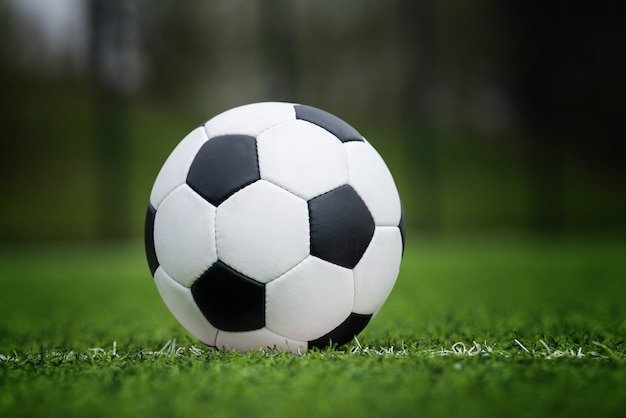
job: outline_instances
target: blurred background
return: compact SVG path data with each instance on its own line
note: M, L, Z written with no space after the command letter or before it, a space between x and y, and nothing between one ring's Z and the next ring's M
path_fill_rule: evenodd
M0 130L2 137L0 243L141 239L146 205L154 178L168 154L190 130L219 112L244 103L273 100L299 102L322 108L353 124L383 155L395 178L404 202L408 226L417 237L492 234L622 234L626 229L626 166L623 162L626 29L623 15L609 2L546 2L531 0L457 2L449 0L351 0L331 1L285 0L213 0L209 2L128 0L0 0Z

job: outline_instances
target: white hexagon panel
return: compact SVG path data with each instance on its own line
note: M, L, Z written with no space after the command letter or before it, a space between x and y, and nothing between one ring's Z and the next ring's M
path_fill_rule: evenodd
M355 285L355 294L353 312L364 314L376 314L389 295L394 285L399 271L402 254L402 237L398 227L377 227L371 242L360 261L353 270Z
M154 239L156 255L162 268L175 280L188 288L213 264L217 261L217 256L215 238L215 208L186 185L181 185L165 198L156 213L154 221Z
M351 270L338 266L315 257L311 256L293 269L266 286L266 326L271 330L277 333L294 339L307 341L317 339L336 327L347 318L353 308L354 284Z
M219 256L222 261L235 270L261 283L266 283L278 277L306 258L309 253L309 228L308 209L305 201L281 188L264 180L260 180L234 194L217 208L216 221L216 243Z
M307 200L313 197L331 190L347 182L348 178L348 162L346 152L341 141L325 129L306 121L298 120L280 124L260 134L257 138L260 174L262 178L274 183Z

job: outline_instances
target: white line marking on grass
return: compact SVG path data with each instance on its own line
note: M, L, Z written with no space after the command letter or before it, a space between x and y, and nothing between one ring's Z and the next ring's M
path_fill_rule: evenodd
M476 356L489 357L494 354L502 356L508 356L508 354L500 350L496 350L485 341L482 345L474 340L469 347L463 342L456 342L449 349L445 349L442 347L438 350L433 349L420 351L420 353L429 354L431 356L439 356L443 357L448 356L463 356L472 357Z
M530 354L530 351L517 339L513 340L525 351L529 354Z
M471 344L460 341L452 343L449 347L414 349L408 348L403 340L399 349L393 346L385 347L380 346L372 347L364 345L355 337L353 346L347 351L336 351L343 354L397 357L413 356L448 357L500 357L525 356L547 360L564 357L581 359L586 357L607 359L611 358L621 360L626 359L626 354L613 351L604 344L592 340L592 344L600 348L599 352L591 350L584 352L582 347L573 347L561 350L551 348L543 339L538 340L545 350L530 350L516 338L512 341L524 351L512 349L504 350L495 348L496 344L480 343L473 340ZM177 345L176 339L172 338L164 343L159 350L155 351L140 349L120 353L115 340L109 348L94 347L85 349L85 351L64 350L54 349L50 351L43 351L6 354L0 354L0 364L12 362L18 363L23 361L30 362L54 361L91 362L102 360L110 360L123 359L130 355L161 357L177 357L181 358L200 357L216 351L212 348L206 347L199 348L193 345L186 347ZM270 356L274 350L263 351L266 356Z

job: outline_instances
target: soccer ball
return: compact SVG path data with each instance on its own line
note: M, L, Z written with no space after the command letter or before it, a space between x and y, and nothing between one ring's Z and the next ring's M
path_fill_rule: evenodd
M161 168L150 195L145 226L145 241L148 263L159 293L172 313L189 332L206 344L217 348L247 351L266 347L300 353L309 348L343 344L353 339L379 310L390 293L398 275L404 246L405 228L401 202L392 177L382 158L356 130L336 116L314 107L276 102L266 102L241 106L217 115L192 131L179 143Z

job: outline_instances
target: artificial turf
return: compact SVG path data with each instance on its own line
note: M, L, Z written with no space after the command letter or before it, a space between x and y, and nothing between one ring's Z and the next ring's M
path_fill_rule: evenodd
M0 255L0 416L93 417L183 416L187 417L372 416L477 417L493 416L522 417L622 416L626 405L626 241L619 239L493 239L409 240L399 280L385 306L356 340L338 349L312 350L302 356L266 351L249 353L215 352L195 340L178 325L161 301L146 266L141 246L132 244L2 248Z

